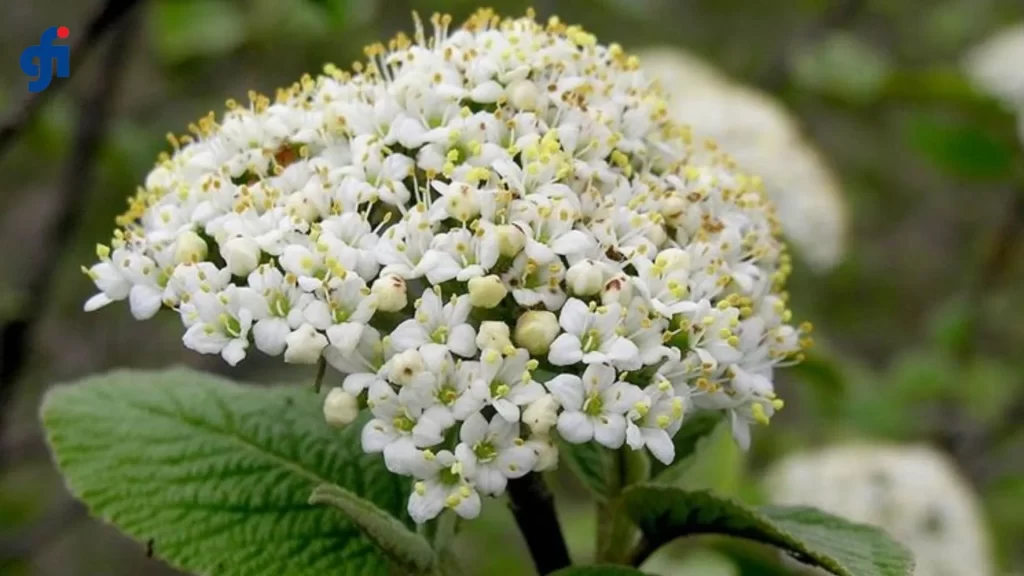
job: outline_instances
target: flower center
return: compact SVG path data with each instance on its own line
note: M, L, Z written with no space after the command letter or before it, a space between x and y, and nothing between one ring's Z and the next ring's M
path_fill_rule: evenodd
M332 309L332 317L335 324L345 323L351 315L350 311L340 306L333 306Z
M398 415L393 418L392 424L395 429L405 433L410 433L415 425L414 421L406 415Z
M227 314L223 314L220 316L220 320L224 333L225 333L233 338L238 338L241 334L241 326L239 321L235 318Z
M603 412L603 400L598 391L594 391L589 393L583 405L583 412L588 415L594 417L601 415Z
M472 448L479 462L485 463L494 460L497 455L497 450L493 443L485 440L478 443Z
M509 386L503 382L499 380L493 380L490 384L490 388L491 396L495 399L502 398L508 394L510 390Z
M440 326L433 331L430 335L431 340L435 343L440 344L444 344L447 342L448 334L448 326Z
M275 316L283 318L287 317L290 311L290 301L281 291L274 291L268 298L269 311Z
M590 329L585 334L582 340L582 351L585 353L592 352L600 349L601 343L601 339L599 331L596 329Z
M461 480L461 476L458 471L453 469L455 467L448 467L439 471L438 475L438 479L441 484L450 486L459 484Z
M458 391L453 386L445 384L439 389L436 395L437 400L446 406L450 406L458 399L459 395Z

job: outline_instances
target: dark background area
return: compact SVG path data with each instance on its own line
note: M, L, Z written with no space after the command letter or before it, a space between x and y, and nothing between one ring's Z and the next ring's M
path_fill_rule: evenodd
M726 450L715 472L725 491L756 500L759 470L788 451L854 437L931 443L950 454L983 497L1003 568L1024 570L1019 544L1024 530L1024 315L1024 229L1024 166L1011 115L967 86L958 69L966 51L1003 27L1024 21L1024 5L1018 0L808 0L755 2L739 0L582 0L532 3L541 18L555 14L629 50L668 45L687 49L744 83L764 89L785 104L840 177L853 231L843 263L827 273L816 273L798 259L790 288L795 315L814 322L817 350L806 366L784 373L776 387L789 404L769 430L758 429L749 455ZM94 288L78 268L93 261L94 245L108 240L114 217L167 145L164 135L254 89L267 94L330 61L344 66L361 56L362 46L411 28L410 10L452 12L457 21L479 6L459 0L143 0L88 42L88 24L123 1L67 0L24 2L0 2L0 308L3 335L0 377L0 573L42 575L173 573L113 530L92 521L67 496L42 439L36 411L43 393L52 385L117 367L154 367L183 363L249 381L311 380L314 374L254 355L232 371L216 357L201 357L182 348L178 320L167 315L139 324L122 305L86 315L81 306ZM52 85L33 114L18 57L47 27L60 25L71 30L73 79ZM488 543L504 549L473 561L481 573L501 563L512 575L524 564L520 549L502 543L519 538L502 507L493 503L464 546L469 553ZM566 479L563 518L572 547L585 551L592 517L571 499L578 488ZM523 14L529 4L504 0L487 3L506 15Z

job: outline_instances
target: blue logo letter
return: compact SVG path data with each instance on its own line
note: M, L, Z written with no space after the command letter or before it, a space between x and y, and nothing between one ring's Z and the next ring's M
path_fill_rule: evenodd
M23 72L32 78L29 83L28 88L31 93L37 93L43 91L50 85L56 62L56 76L63 78L70 76L70 50L68 46L54 46L53 43L57 37L65 38L69 35L66 27L51 27L42 34L39 45L26 48L22 53L20 59L20 66Z

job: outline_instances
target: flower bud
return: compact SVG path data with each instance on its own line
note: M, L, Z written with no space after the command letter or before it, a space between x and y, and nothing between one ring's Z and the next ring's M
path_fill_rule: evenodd
M557 447L548 435L542 434L532 434L526 443L534 452L537 458L533 471L539 472L556 468L559 460L559 452Z
M474 307L489 309L498 305L509 292L499 277L495 275L473 278L468 281L469 300Z
M377 310L384 312L395 312L404 309L408 303L407 294L407 289L405 280L398 275L389 274L389 275L379 277L372 286L371 291L377 298Z
M688 203L684 198L677 194L672 194L662 201L661 213L667 222L675 225L681 223L685 215Z
M319 361L322 351L328 344L327 338L308 323L305 323L286 337L286 347L284 358L286 363L307 364L313 364Z
M557 336L560 330L557 318L554 314L548 311L527 311L520 316L515 327L514 337L517 345L525 349L535 356L541 356L547 353L551 344Z
M447 211L450 216L461 222L468 222L480 214L479 192L476 189L466 185L458 185L454 192L446 195L447 203Z
M663 245L668 239L667 233L664 227L658 224L652 224L647 227L645 234L648 239L656 246L659 247Z
M307 222L312 222L317 218L318 212L316 207L304 194L296 193L289 196L286 202L286 209L288 214L296 217Z
M245 237L236 237L226 242L221 249L221 253L231 273L236 276L246 276L258 267L261 256L261 249L257 242L251 238Z
M496 234L497 234L500 255L506 257L511 258L517 255L525 247L526 241L525 233L517 225L505 224L497 226Z
M582 260L571 266L570 266L566 274L566 282L569 289L574 295L581 296L591 296L596 294L601 291L604 281L604 277L602 267L598 264L591 260Z
M521 79L513 82L507 87L506 92L508 98L508 102L514 107L520 110L530 111L536 108L539 95L539 91L535 83L526 79Z
M476 344L481 350L494 349L501 351L512 345L510 337L510 330L508 325L504 322L492 321L482 321L476 339Z
M390 380L399 385L403 386L411 383L417 375L423 372L425 366L423 358L420 352L415 349L410 349L396 355L392 358L389 372Z
M182 263L199 262L206 259L208 252L208 248L206 242L198 234L193 231L189 230L178 235L175 248L174 256L176 263L180 264Z
M340 388L332 388L328 393L324 401L323 411L326 422L331 426L340 427L344 426L352 422L358 417L359 411L358 400L355 396L346 392Z
M626 303L632 298L633 286L626 275L619 273L614 276L605 283L601 291L601 301L603 305L609 305L616 302L622 304Z
M559 404L551 394L545 394L527 407L523 413L522 417L522 421L528 425L533 433L547 434L553 426L557 423Z

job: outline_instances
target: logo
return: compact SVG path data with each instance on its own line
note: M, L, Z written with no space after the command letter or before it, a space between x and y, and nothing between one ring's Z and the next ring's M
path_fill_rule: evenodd
M23 72L31 78L28 85L29 92L36 93L43 91L50 85L54 73L61 78L67 78L70 74L70 47L61 45L53 46L55 39L66 39L69 35L69 29L64 26L48 28L41 36L39 45L31 46L25 49L20 56L20 66Z

